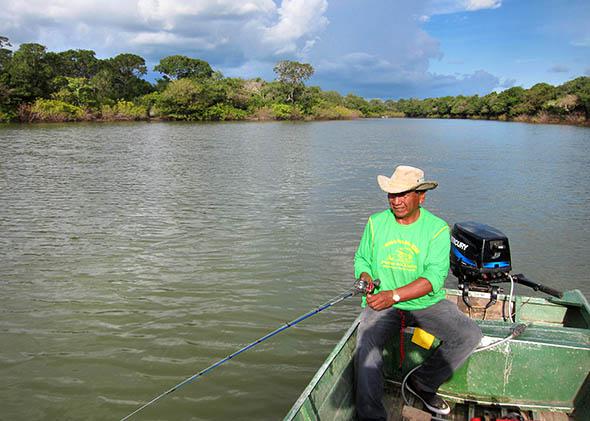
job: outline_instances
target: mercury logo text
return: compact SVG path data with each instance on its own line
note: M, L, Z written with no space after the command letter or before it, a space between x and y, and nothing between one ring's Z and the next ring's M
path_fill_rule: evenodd
M468 248L468 245L456 239L455 237L451 236L451 240L454 245L458 248L464 251Z

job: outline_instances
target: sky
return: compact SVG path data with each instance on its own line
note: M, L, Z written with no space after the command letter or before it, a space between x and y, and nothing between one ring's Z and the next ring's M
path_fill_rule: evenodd
M590 0L258 0L0 0L0 36L7 36L15 49L22 43L35 42L46 46L49 51L63 51L69 49L92 49L100 59L123 53L133 53L142 56L151 70L165 56L180 54L204 60L227 77L274 79L273 67L279 60L292 60L312 64L316 74L306 83L345 94L351 93L367 98L395 99L485 94L515 86L529 87L544 81L556 86L579 76L590 76ZM148 79L153 80L161 75L150 70Z

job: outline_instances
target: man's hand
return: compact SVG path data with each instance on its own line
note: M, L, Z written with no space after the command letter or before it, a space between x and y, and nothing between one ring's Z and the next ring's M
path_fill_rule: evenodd
M373 291L374 287L373 286L373 282L372 278L368 273L364 272L362 272L359 278L361 280L367 283L367 290L369 291Z
M391 307L395 302L393 298L393 294L390 290L388 291L383 291L377 294L366 294L366 300L367 304L374 310L378 311L386 309Z

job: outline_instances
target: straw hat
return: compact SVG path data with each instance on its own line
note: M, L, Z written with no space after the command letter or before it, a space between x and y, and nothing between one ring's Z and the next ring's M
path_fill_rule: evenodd
M424 171L418 168L402 165L396 167L392 177L387 177L380 174L377 178L380 187L384 192L391 193L401 193L413 190L424 191L436 188L439 184L434 181L424 181Z

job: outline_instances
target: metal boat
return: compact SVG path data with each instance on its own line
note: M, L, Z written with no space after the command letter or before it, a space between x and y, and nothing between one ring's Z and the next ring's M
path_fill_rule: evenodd
M456 302L458 307L478 323L484 334L482 346L491 345L488 349L472 354L464 364L438 391L447 400L452 408L451 414L444 416L431 414L407 392L405 401L400 387L404 376L431 354L438 344L436 339L429 350L412 341L414 330L408 327L405 332L405 356L400 368L399 335L395 335L384 350L385 402L390 420L425 420L432 419L465 420L543 420L547 421L590 420L590 308L588 302L579 290L566 291L561 297L544 298L498 294L493 305L489 305L489 294L477 292L448 289L447 299ZM286 416L285 420L355 420L353 357L354 357L358 318L336 346ZM525 330L515 338L512 332L517 325Z

